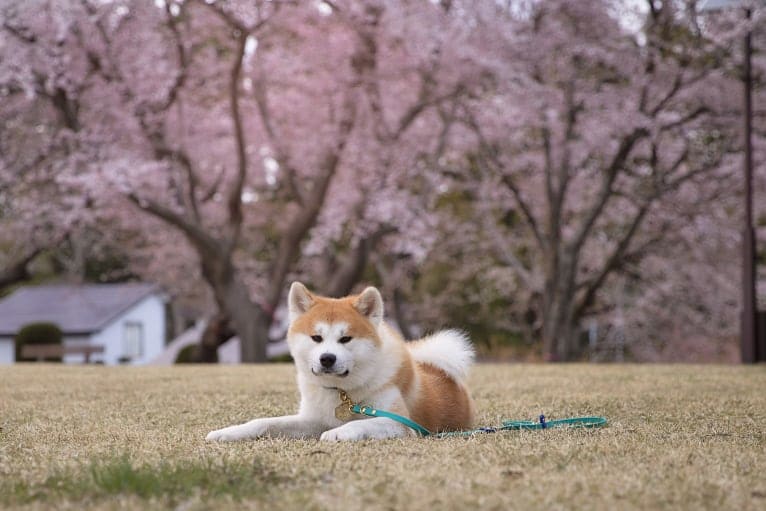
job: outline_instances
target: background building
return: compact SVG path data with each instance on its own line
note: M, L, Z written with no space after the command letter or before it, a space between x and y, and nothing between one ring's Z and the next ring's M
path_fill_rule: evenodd
M51 285L21 288L0 302L0 363L7 364L16 361L14 338L19 329L30 323L49 322L57 324L64 334L63 345L83 345L104 346L104 353L93 355L93 360L111 365L120 363L141 364L157 356L165 347L165 298L159 286L147 283L126 283L121 284ZM81 362L82 355L66 355L63 362Z

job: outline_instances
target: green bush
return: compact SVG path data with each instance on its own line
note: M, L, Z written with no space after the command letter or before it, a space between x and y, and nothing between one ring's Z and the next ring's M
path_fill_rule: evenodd
M270 359L269 358L269 362L274 363L293 363L293 359L291 355L288 353L286 354L277 356Z
M197 344L190 344L179 351L176 357L175 362L177 364L195 363L198 362Z
M200 363L199 350L199 344L191 344L181 349L177 354L174 364ZM278 363L292 363L293 359L290 353L269 359L269 362Z
M56 324L48 322L40 322L36 323L31 323L24 326L18 331L15 337L16 361L28 361L31 359L22 359L21 354L22 347L27 344L62 344L63 340L63 333L60 328ZM61 358L53 358L48 360L61 362Z

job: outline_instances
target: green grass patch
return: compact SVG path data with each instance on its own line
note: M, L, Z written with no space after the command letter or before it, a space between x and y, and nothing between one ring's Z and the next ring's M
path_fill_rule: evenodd
M269 487L280 482L282 478L262 464L257 458L250 464L239 461L229 463L208 459L191 462L164 462L154 465L132 461L128 455L96 460L77 466L57 469L41 482L31 484L20 480L12 481L4 480L0 485L0 502L6 505L25 504L36 501L55 501L62 499L73 501L108 498L118 495L138 497L142 499L159 499L171 504L193 495L203 499L227 496L235 500L266 494Z

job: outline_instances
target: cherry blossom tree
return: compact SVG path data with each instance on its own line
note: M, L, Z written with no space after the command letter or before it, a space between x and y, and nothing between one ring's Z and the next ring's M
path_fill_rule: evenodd
M31 258L69 236L83 246L117 247L130 257L132 272L163 283L178 300L213 309L219 326L227 318L241 339L244 361L263 360L268 333L288 279L298 276L326 295L346 295L361 280L377 280L406 334L437 326L460 310L478 311L482 338L499 329L533 342L541 338L548 359L575 358L583 319L589 317L647 334L642 357L670 356L661 334L686 317L690 326L683 335L729 336L736 302L733 265L719 258L735 252L740 137L736 42L746 26L733 15L715 21L696 15L692 2L636 2L497 1L329 1L34 0L0 5L0 255L0 274L8 282L24 277ZM756 100L756 165L762 165L764 116ZM763 75L763 53L755 52L756 82ZM715 278L694 277L709 271Z
M347 2L91 2L85 0L62 3L35 2L5 8L3 28L13 36L4 73L9 86L37 101L42 92L32 83L36 80L61 96L67 118L62 129L77 142L78 163L62 167L57 179L91 197L101 217L138 229L164 246L151 261L156 267L168 266L179 233L192 251L179 248L175 255L193 256L218 308L230 318L243 343L243 361L264 360L268 330L288 276L303 255L304 243L316 226L315 248L337 239L328 233L351 232L351 253L328 286L331 293L345 293L358 278L372 243L396 228L386 224L393 197L406 198L408 192L402 184L427 145L418 145L442 128L439 116L431 113L466 90L471 73L467 66L447 66L451 59L440 54L452 19L444 6ZM411 19L434 22L429 35L441 33L434 45L410 43L406 31L423 32ZM155 220L137 219L126 200Z
M495 16L481 20L483 33L495 36L500 53L509 57L492 68L496 84L479 101L463 103L461 111L466 129L476 136L477 148L465 162L481 175L481 181L467 180L466 188L479 199L480 217L498 219L482 224L495 229L496 253L530 293L540 326L544 352L550 360L566 360L576 355L582 317L598 307L598 295L609 279L648 255L664 240L675 223L660 215L660 206L685 186L707 186L716 182L725 183L735 161L731 156L737 136L729 117L736 80L725 74L717 48L703 36L689 29L688 21L672 2L651 4L639 39L623 27L606 2L537 2L521 15L498 7ZM526 241L507 237L523 224Z
M78 141L76 134L82 129L76 117L77 105L68 100L62 84L48 81L46 70L21 69L20 63L31 56L27 53L13 54L17 47L35 45L38 41L33 33L13 24L11 19L3 17L4 38L0 43L3 59L0 68L0 95L3 107L0 111L0 290L30 278L29 266L41 253L58 246L73 232L88 205L88 199L66 187L58 178L63 167L77 164ZM14 6L5 6L6 11Z

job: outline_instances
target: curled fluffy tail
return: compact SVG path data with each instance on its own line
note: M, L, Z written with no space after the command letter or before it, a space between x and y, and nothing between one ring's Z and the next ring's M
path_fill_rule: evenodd
M475 353L470 340L464 332L451 329L437 332L420 340L407 343L414 361L430 364L443 370L454 379L459 381L465 378L469 368L474 360Z

